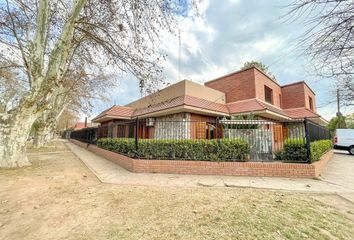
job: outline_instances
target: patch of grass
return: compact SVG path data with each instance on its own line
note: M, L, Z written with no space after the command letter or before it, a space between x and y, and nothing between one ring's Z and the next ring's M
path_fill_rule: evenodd
M33 154L32 159L34 164L27 168L12 170L0 170L0 209L1 219L0 236L5 239L42 239L80 239L108 239L112 240L133 239L319 239L351 239L354 234L353 212L354 206L335 195L289 192L243 188L185 187L147 187L101 184L73 154Z

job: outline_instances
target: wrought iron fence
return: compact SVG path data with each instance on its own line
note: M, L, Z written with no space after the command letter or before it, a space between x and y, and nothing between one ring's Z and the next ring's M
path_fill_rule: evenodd
M92 144L95 144L98 138L98 128L96 127L92 127L94 128L86 128L70 132L70 138L78 140L84 142Z
M323 139L330 139L330 134L328 129L315 123L307 119L303 120L282 121L264 120L243 120L223 119L205 117L196 120L188 119L157 119L153 118L143 119L123 120L114 122L94 128L89 128L71 132L71 138L90 143L95 143L97 139L104 138L117 138L134 139L135 149L135 153L139 154L138 147L142 142L157 143L168 139L169 145L164 147L173 148L178 144L186 140L194 142L201 141L212 141L218 149L216 151L225 151L222 147L218 148L221 144L223 140L239 139L247 143L249 147L249 153L246 159L232 159L231 155L225 160L234 161L240 160L263 161L284 160L281 154L286 144L291 145L300 143L301 151L305 151L304 161L310 162L310 142ZM171 149L169 156L174 159L188 159L192 157L187 154L177 154ZM216 155L210 155L211 157L226 156L216 152ZM136 158L142 158L147 157L142 154ZM182 147L177 151L183 151ZM204 146L208 149L208 144ZM297 163L301 159L296 159Z
M318 140L327 139L331 139L331 134L329 130L329 129L314 122L308 119L306 119L307 128L309 136L310 142Z

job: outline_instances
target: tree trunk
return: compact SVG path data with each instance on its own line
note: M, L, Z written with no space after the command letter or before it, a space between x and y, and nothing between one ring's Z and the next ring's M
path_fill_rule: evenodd
M28 137L30 133L31 127L35 119L33 116L27 115L18 116L12 117L12 115L5 116L0 116L0 168L10 168L21 167L30 165L29 161L26 154L26 145Z
M33 146L36 148L44 147L46 145L52 140L53 140L55 132L56 124L51 122L48 124L44 125L44 126L39 128L35 133L34 139L33 142Z

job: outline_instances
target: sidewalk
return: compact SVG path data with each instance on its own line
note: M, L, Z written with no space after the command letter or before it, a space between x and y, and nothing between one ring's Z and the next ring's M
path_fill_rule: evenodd
M112 162L94 154L87 150L67 141L66 144L77 157L81 159L92 172L99 178L101 182L116 184L139 185L170 186L181 186L228 187L246 187L272 189L277 189L295 191L305 191L329 193L337 193L346 198L354 202L354 183L348 182L342 179L339 180L338 174L325 173L325 181L310 179L271 178L269 177L246 177L224 176L202 175L189 175L167 174L141 173L133 173L124 169ZM335 154L334 159L330 162L329 166L334 167L336 161L343 161L340 154ZM335 175L333 182L330 177Z

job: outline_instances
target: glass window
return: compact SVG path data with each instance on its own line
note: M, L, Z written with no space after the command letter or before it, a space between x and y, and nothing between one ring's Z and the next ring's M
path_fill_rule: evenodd
M135 134L134 135L135 129L134 125L129 125L128 134L128 138L134 138Z
M309 97L309 106L312 111L313 111L313 101L311 97Z
M265 101L271 104L273 104L273 93L272 89L266 86L264 86L265 97Z

